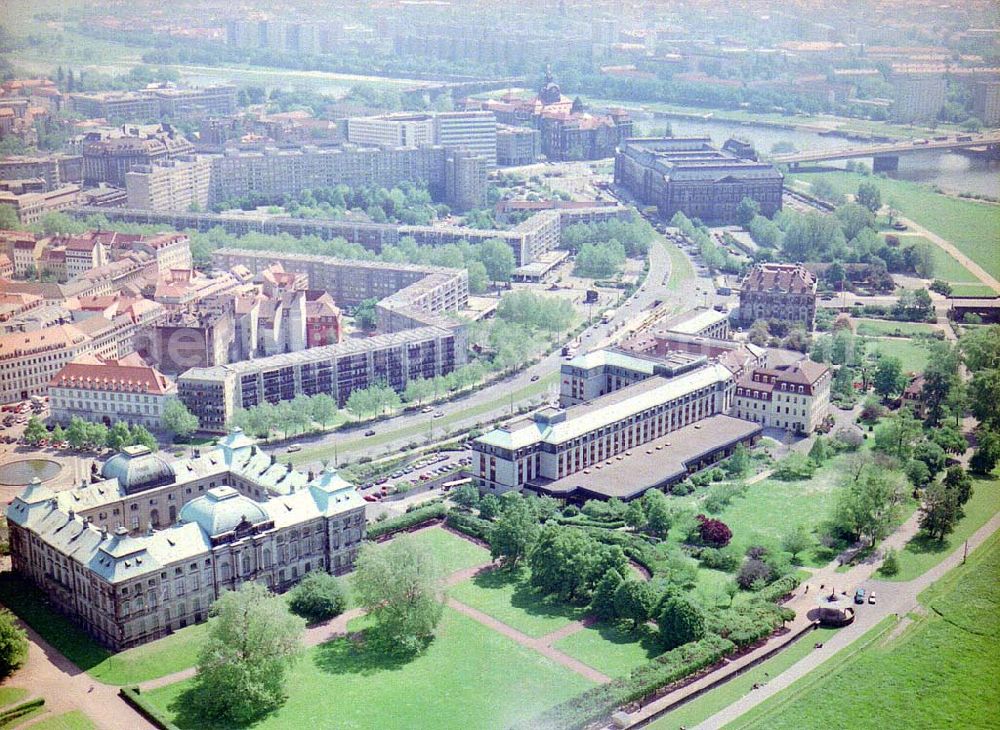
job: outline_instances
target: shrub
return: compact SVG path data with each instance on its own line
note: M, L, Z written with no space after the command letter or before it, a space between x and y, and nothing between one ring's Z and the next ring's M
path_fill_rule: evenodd
M709 548L702 549L698 557L703 566L709 569L719 570L725 572L731 572L737 569L740 561L739 557L731 548L725 549Z
M701 515L697 515L696 518L699 523L699 534L702 541L711 545L718 547L723 547L729 544L732 537L732 532L724 522Z
M685 496L691 494L695 488L693 484L687 480L685 480L674 485L670 489L670 493L679 496Z
M567 504L563 510L563 515L566 517L574 517L580 514L580 509L576 505L572 504Z
M779 463L774 471L773 476L778 479L791 481L796 480L803 480L812 477L815 470L815 463L804 455L797 453L793 453L788 456Z
M606 718L618 707L643 698L672 683L714 664L733 651L735 645L730 641L718 636L710 635L699 641L690 643L667 652L649 662L634 669L629 675L590 689L554 707L527 721L514 726L514 730L534 730L539 727L580 728Z
M467 514L455 512L449 512L446 521L446 525L451 528L477 539L488 542L492 527L492 523L474 516Z
M772 570L768 564L758 558L747 558L741 567L736 579L738 585L745 590L750 590L760 583L765 584L770 581L772 574Z
M768 636L785 621L794 619L794 612L764 601L754 600L708 614L706 621L708 630L731 641L739 648L748 646Z
M367 531L368 540L397 532L413 528L413 527L445 517L447 510L444 504L437 503L426 507L422 507L394 518L387 519L374 525L369 525Z
M879 573L885 576L893 576L899 573L898 555L895 549L889 549L887 552L879 569Z
M5 677L18 667L27 658L28 646L27 632L17 624L15 614L5 609L0 609L0 677Z
M306 575L299 584L294 587L289 595L289 607L293 612L311 622L323 621L339 615L345 610L347 603L347 596L345 588L337 578L322 570L316 570Z
M794 575L787 575L780 578L764 588L757 593L757 598L762 601L772 603L776 602L793 591L798 587L800 580Z

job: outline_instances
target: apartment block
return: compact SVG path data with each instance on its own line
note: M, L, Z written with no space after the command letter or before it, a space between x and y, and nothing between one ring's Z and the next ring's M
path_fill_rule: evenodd
M211 170L210 162L202 156L184 156L167 160L152 165L135 165L124 175L127 194L128 207L152 210L203 210L208 208Z

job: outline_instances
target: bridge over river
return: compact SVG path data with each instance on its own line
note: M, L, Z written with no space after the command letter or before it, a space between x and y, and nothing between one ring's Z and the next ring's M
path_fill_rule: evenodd
M897 170L900 155L932 151L970 150L1000 159L1000 132L988 134L969 134L953 136L943 139L918 140L814 151L775 155L769 159L775 164L786 164L794 169L804 164L859 158L873 158L873 172Z

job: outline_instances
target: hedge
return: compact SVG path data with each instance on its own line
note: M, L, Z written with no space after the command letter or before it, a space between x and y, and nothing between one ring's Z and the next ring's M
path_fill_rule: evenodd
M794 612L771 603L760 601L752 601L741 605L712 613L707 616L706 625L707 630L726 638L742 649L767 637L787 619L790 612L794 619Z
M625 527L625 521L620 519L614 520L606 520L590 517L582 513L576 516L568 517L560 515L555 516L555 521L560 524L569 526L586 527L590 527L609 530L614 530Z
M791 574L780 578L762 589L757 593L757 597L765 602L774 603L778 601L790 593L798 587L800 581L797 576Z
M179 730L179 728L168 718L162 714L160 710L151 704L146 702L142 696L138 687L124 687L120 689L119 694L124 701L155 726L161 730Z
M633 670L628 677L619 678L588 690L538 715L527 722L514 726L515 730L526 730L542 727L556 727L567 730L581 728L607 717L619 707L649 696L668 685L716 663L734 650L735 646L731 641L713 635L674 649Z
M489 542L490 534L492 527L492 522L469 514L455 511L448 512L446 520L446 525L455 530L463 533L471 537L485 542Z
M7 727L18 722L26 715L38 709L42 708L45 703L45 698L36 698L19 704L0 713L0 726Z
M367 539L373 539L400 531L407 530L422 524L445 517L447 510L443 504L437 503L408 512L402 515L369 525L367 531Z
M627 557L647 570L651 574L655 574L657 560L654 547L643 537L637 534L586 526L577 526L595 539L604 544L620 546Z

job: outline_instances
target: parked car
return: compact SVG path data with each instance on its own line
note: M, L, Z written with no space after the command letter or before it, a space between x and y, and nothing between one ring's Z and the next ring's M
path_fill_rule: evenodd
M876 595L874 591L868 595L868 603L871 604L875 604L876 602Z
M419 411L422 413L428 413L433 411L434 410L432 406L425 406Z
M291 445L285 450L289 453L291 453L296 452L301 450L301 446L299 445Z
M373 429L369 429L364 432L364 437L369 437L375 435L376 431Z
M437 419L442 417L445 415L443 411L438 411L433 414L433 418Z
M532 375L530 379L531 382L535 382L539 380L540 378L540 376L536 374L534 375Z
M864 588L857 588L854 598L854 604L864 604L866 595Z

